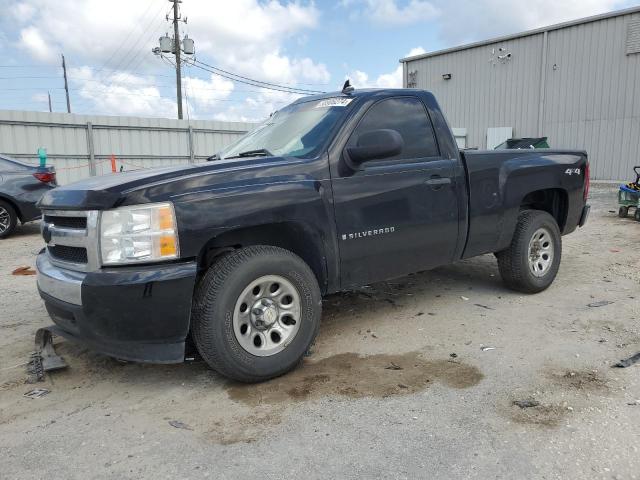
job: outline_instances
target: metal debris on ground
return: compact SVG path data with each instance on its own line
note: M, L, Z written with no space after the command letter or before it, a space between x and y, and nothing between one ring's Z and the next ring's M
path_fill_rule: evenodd
M402 367L398 365L391 361L389 365L385 367L385 369L390 370L403 370L403 367Z
M32 390L22 395L25 397L33 399L42 397L50 393L50 390L42 388L39 388Z
M615 302L604 300L603 301L599 301L591 303L590 303L586 306L591 307L600 307L612 304Z
M626 359L621 360L617 363L612 366L620 368L625 368L629 367L638 362L640 362L640 352Z
M26 266L22 266L24 267L19 267L12 271L12 275L19 276L23 276L36 275L36 271L30 267Z
M28 364L28 372L33 375L33 379L30 383L40 382L44 380L44 371L42 363L42 357L39 352L33 352L30 357L30 360Z
M539 402L535 400L516 400L511 403L515 406L517 406L522 409L536 407L540 405L540 402Z
M489 310L494 310L494 308L481 304L475 303L477 304L474 304L475 306L483 308Z
M41 328L37 330L35 337L36 354L40 357L43 371L49 371L67 368L68 366L62 357L56 354L53 344L53 334L50 328Z
M461 299L465 301L468 301L469 299L468 297L464 296L460 296Z
M486 346L482 346L481 349L481 351L489 351L497 349L495 348L497 347Z
M192 430L192 428L188 425L180 421L176 420L172 420L168 422L169 424L170 425L175 428L188 430Z

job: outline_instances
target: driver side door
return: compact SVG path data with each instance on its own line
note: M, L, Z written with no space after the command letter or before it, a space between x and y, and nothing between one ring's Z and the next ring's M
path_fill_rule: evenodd
M420 99L414 96L400 96L381 100L371 106L360 120L347 142L346 147L356 145L361 135L379 129L392 129L400 134L404 142L403 150L393 157L369 161L353 166L345 157L344 150L338 162L332 162L332 186L340 256L341 288L371 283L450 263L453 259L458 233L458 212L454 176L454 160L442 157L427 109Z

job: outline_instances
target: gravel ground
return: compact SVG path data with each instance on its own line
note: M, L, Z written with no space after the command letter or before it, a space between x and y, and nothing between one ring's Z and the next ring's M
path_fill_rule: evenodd
M36 291L35 276L12 276L14 268L34 265L35 255L42 245L36 224L25 225L15 236L0 243L0 473L1 479L148 478L453 478L640 479L640 366L611 368L612 363L640 351L640 223L618 219L614 187L598 186L591 191L592 215L586 227L565 238L561 270L553 286L539 295L523 296L502 287L494 258L490 255L326 298L322 330L312 353L300 369L275 381L251 387L230 383L197 362L171 366L123 364L57 338L57 349L71 366L36 385L27 384L24 364L32 350L34 330L50 323ZM52 390L47 396L31 400L22 395L37 386ZM513 401L529 401L538 406L519 408ZM613 302L597 308L587 305L600 301Z

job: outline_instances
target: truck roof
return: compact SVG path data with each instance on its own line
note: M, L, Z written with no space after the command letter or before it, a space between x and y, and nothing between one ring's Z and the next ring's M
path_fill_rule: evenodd
M349 93L344 93L341 91L336 91L302 97L296 100L293 104L330 98L342 97L349 98L357 98L377 96L390 96L399 94L416 93L425 93L432 94L429 91L421 89L391 88L367 88L363 89L356 89Z

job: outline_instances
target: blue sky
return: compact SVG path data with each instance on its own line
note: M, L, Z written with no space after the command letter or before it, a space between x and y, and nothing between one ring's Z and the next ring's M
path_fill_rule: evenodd
M198 60L241 75L274 83L316 90L336 90L348 76L356 87L381 87L402 86L398 59L408 54L434 50L632 6L638 3L622 0L478 0L341 0L335 1L183 0L181 13L189 19L180 29L195 40ZM172 5L166 0L0 0L0 47L5 54L0 62L0 109L48 110L47 92L51 93L54 111L66 111L59 53L65 53L69 70L72 111L78 113L175 117L175 75L170 65L150 52L157 45L159 36L171 28L164 18ZM185 109L190 117L226 120L257 120L294 99L297 95L260 89L234 82L193 67L184 68Z

